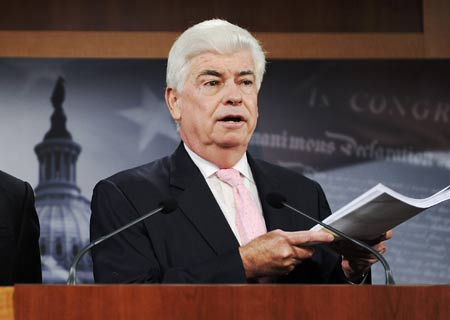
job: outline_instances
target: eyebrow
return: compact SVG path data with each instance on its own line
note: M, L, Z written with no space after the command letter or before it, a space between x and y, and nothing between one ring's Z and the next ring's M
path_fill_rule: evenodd
M207 75L219 77L223 76L222 75L221 73L215 70L210 70L209 69L201 71L197 77L198 78L202 76Z
M221 77L222 75L223 74L217 71L208 69L206 70L201 71L197 77L198 78L202 76L208 75L212 76ZM255 75L253 71L249 70L243 70L245 71L241 71L237 74L238 76Z
M252 75L254 76L255 74L253 71L249 70L244 70L246 71L242 71L238 73L239 76Z

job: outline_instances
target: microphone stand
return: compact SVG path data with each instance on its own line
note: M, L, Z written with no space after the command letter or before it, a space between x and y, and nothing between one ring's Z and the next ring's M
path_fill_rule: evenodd
M385 272L385 284L388 285L395 284L395 282L389 265L385 258L379 253L375 250L363 242L355 239L336 229L312 217L293 207L286 202L284 197L277 193L271 193L266 198L270 205L276 208L286 207L295 212L302 215L306 218L311 220L320 225L326 229L351 242L356 245L365 249L374 255L382 264L384 268Z

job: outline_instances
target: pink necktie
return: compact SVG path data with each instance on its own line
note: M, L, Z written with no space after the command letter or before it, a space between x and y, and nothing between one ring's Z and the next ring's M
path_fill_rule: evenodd
M232 187L235 201L236 215L236 224L237 230L241 239L241 243L243 246L255 238L267 232L261 213L250 193L243 183L243 179L238 171L234 169L221 169L216 172L217 177L222 181L228 184Z

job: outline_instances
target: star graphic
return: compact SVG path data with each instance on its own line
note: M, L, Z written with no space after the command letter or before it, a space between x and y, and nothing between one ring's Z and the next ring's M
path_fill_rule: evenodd
M165 105L165 102L157 98L147 86L144 86L142 90L142 101L140 105L132 108L119 111L119 114L138 125L140 133L138 147L139 153L145 150L152 139L158 134L162 134L175 141L179 141L179 138L175 128L175 125Z

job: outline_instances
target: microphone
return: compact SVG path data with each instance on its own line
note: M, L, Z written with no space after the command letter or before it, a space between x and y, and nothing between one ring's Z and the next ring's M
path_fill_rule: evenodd
M112 232L105 235L95 240L84 247L78 253L74 259L69 271L69 276L67 282L68 285L72 285L76 284L76 277L77 267L79 262L86 252L88 252L90 249L106 240L123 231L148 218L152 216L157 213L162 212L166 214L171 212L175 210L177 206L176 200L172 199L166 199L160 203L158 208L140 217L117 229Z
M285 207L295 212L300 214L306 218L313 221L321 226L326 229L358 246L363 248L368 251L376 257L382 264L384 268L385 272L385 285L395 284L395 282L389 265L385 258L379 253L371 247L365 243L361 241L357 240L334 228L312 217L293 207L287 203L287 199L282 195L278 193L270 193L266 196L266 200L269 204L271 206L278 209Z

